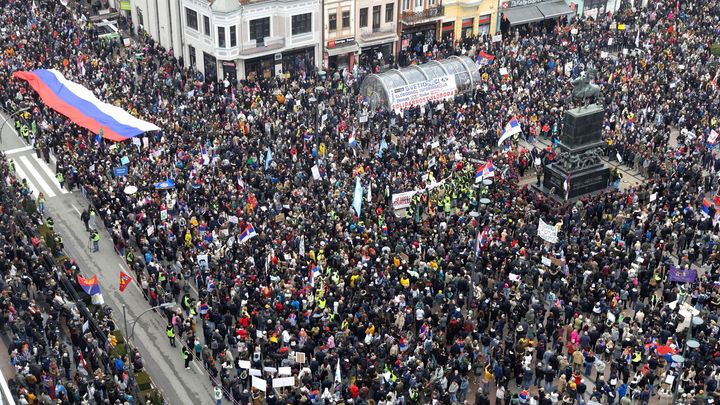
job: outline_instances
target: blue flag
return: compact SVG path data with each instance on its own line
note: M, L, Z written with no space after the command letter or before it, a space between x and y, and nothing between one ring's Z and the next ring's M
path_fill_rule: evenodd
M361 209L363 196L363 188L360 181L360 176L356 176L356 180L354 193L352 205L358 217L360 217L361 213Z
M175 187L175 183L172 179L168 179L166 180L155 184L155 188L159 190L164 190L171 189Z
M383 154L383 150L388 148L387 141L386 143L385 139L382 139L380 145L377 156L379 157L377 158L382 158Z
M267 170L271 161L272 161L273 157L270 147L267 148L265 163L264 168Z

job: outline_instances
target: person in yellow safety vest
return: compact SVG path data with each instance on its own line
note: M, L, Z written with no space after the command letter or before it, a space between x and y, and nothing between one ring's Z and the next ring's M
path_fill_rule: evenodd
M190 369L189 365L192 360L192 355L188 349L187 347L183 346L181 352L182 358L184 362L185 369Z
M346 318L345 320L342 321L341 326L341 330L345 330L349 327L349 323Z
M55 230L54 229L54 222L52 218L51 217L47 217L46 222L46 227L51 231Z
M174 328L172 324L168 324L166 328L166 334L172 347L176 347L175 338L175 333Z
M317 300L317 304L320 309L323 310L325 309L326 305L326 299L322 298L318 298Z
M637 368L640 364L642 360L642 355L640 351L635 351L633 354L632 358L632 362L634 371L637 371Z
M60 184L60 188L63 189L65 181L65 180L64 176L62 172L58 172L56 175L56 178L59 184Z
M91 234L92 248L94 253L95 252L99 251L99 241L100 239L99 232L95 229L94 228Z

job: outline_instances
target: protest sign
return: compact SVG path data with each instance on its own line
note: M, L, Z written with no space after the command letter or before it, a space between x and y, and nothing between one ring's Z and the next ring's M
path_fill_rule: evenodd
M394 210L397 210L409 207L412 201L413 196L416 194L416 191L407 191L409 192L397 193L392 195L392 206Z
M558 242L557 229L552 225L546 223L540 218L538 228L538 236L539 236L546 241L554 244Z

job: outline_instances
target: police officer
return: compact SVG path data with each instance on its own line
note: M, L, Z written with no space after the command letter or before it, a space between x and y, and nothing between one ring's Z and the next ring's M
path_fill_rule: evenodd
M65 181L64 175L61 171L56 174L56 178L59 184L60 184L60 188L63 189Z
M96 229L93 229L90 237L92 242L92 246L93 252L97 252L99 249L99 242L100 238L99 233Z
M48 230L53 231L54 229L54 222L52 218L51 217L47 217L46 222L46 228L47 226Z
M168 324L167 328L166 329L166 334L169 339L170 343L172 347L176 347L175 338L175 332L174 328L172 324Z

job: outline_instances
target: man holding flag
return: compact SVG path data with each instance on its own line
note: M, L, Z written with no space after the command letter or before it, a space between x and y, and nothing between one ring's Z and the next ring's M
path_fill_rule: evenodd
M521 132L521 127L519 122L516 117L512 117L508 122L505 127L498 141L498 147L502 146L502 143L512 136Z

